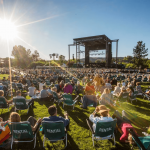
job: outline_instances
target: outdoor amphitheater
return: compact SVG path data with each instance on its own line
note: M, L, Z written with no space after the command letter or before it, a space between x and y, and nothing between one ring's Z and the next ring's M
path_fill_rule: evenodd
M29 149L41 150L48 149L57 150L131 150L150 150L150 64L148 48L149 48L149 28L148 11L149 1L142 2L134 0L131 2L115 0L117 1L94 1L90 0L84 1L63 1L21 0L23 1L14 0L8 1L0 0L0 150L11 149Z

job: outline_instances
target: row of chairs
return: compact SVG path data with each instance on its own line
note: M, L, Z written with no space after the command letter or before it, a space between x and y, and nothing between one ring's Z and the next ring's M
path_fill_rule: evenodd
M65 140L65 147L67 147L67 132L64 127L64 123L61 121L55 121L57 122L49 121L42 121L42 124L38 126L37 130L34 132L32 132L32 129L30 123L27 121L23 121L25 122L11 122L9 123L9 127L11 131L12 136L11 145L11 150L13 147L13 143L26 142L33 142L34 140L34 149L36 145L36 136L38 131L40 130L44 134L43 143L43 148L44 146L46 141L55 142ZM110 139L113 139L114 141L114 146L115 144L115 135L114 133L116 125L116 119L115 119L112 121L105 122L105 121L98 122L96 126L96 130L94 132L90 121L87 119L86 118L87 124L89 127L89 129L92 133L92 137L93 147L94 145L94 141ZM25 140L28 139L28 141Z
M29 112L30 105L31 106L34 104L30 102L26 102L26 100L22 98L18 99L15 99L14 97L13 102L12 104L7 104L4 98L2 97L0 97L0 110L1 108L3 112L3 109L6 109L7 108L9 112L9 107L13 105L15 106L15 111L20 110L21 111L22 110L26 110L27 108L28 112L27 113Z

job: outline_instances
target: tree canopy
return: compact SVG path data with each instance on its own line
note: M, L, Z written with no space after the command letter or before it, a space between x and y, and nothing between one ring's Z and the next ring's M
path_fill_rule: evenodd
M137 44L133 49L134 60L134 64L138 66L138 67L143 65L144 63L143 58L144 60L147 55L148 57L148 47L146 50L145 46L145 42L144 44L143 41L138 41Z

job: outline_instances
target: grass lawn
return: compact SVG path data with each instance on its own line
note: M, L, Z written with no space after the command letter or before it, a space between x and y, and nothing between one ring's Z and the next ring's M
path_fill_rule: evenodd
M6 76L6 80L7 78L9 75L10 74L0 74L0 80L2 80L4 76L5 78Z
M119 132L115 135L116 139L116 145L114 146L112 140L108 140L100 141L95 142L95 146L94 148L92 142L91 133L89 136L89 131L88 127L86 123L86 120L89 116L94 110L95 109L94 107L90 107L89 106L87 110L81 109L79 105L81 103L77 103L74 110L73 111L72 107L66 106L63 109L62 104L61 105L55 104L57 107L58 115L63 116L64 111L67 111L69 115L70 119L70 131L68 131L68 145L66 149L67 150L76 150L80 149L85 150L110 150L108 149L117 150L126 150L130 149L130 148L129 144L120 143L119 140L121 134ZM120 112L123 110L127 111L130 115L130 119L135 125L134 126L136 129L139 135L143 135L140 133L144 130L141 130L142 127L146 127L150 125L150 103L148 100L144 100L140 98L137 98L137 102L135 101L134 100L133 104L125 102L121 103L121 105L117 105L113 108L109 108L111 109L110 114L112 115L115 109L119 111ZM48 107L54 103L50 102L41 102L37 99L34 104L33 110L31 106L31 108L28 114L27 115L27 110L17 112L21 115L21 121L26 121L29 116L33 116L37 119L39 118L48 117L49 116L48 111ZM64 144L62 141L58 141L52 145L52 143L48 142L45 143L45 149L58 149L56 150L64 149ZM38 150L43 149L43 136L41 132L40 131L37 135L37 141L36 148L34 149ZM32 149L33 147L33 143L28 144L24 143L18 145L14 144L13 149ZM12 108L9 113L6 109L2 110L4 111L0 110L0 117L1 117L6 121L8 118L13 109L14 108ZM148 87L148 83L146 83L141 86L145 89ZM30 97L25 97L28 98Z

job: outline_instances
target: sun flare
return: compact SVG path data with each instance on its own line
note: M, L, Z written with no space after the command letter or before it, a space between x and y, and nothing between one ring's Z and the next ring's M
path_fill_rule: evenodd
M3 20L4 19L0 19L0 37L3 39L10 40L11 39L12 40L17 37L17 32L18 34L16 26L11 22L5 19Z

